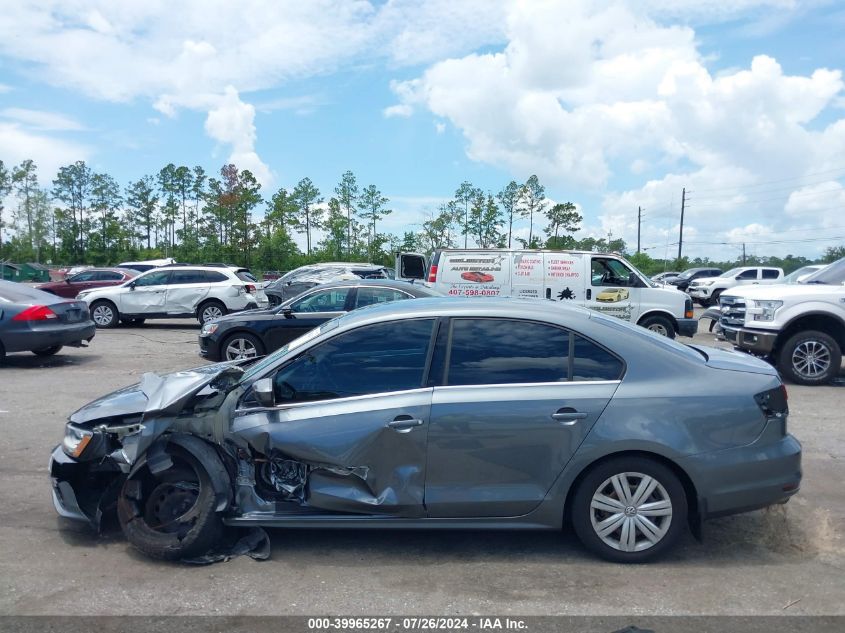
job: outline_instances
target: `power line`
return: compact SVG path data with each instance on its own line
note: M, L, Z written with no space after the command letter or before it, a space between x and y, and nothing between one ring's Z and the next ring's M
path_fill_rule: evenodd
M805 187L833 182L839 182L839 178L845 178L845 176L835 178L829 178L813 182L796 184L784 187L780 187L755 191L740 191L735 193L706 196L701 199L704 200L729 199L744 195L762 195L784 191L793 191L799 187Z
M696 201L697 207L709 207L735 205L745 205L758 204L767 202L783 200L784 195L761 199L755 199L737 200L733 203L729 202L708 202L700 203ZM843 188L832 188L819 191L789 194L790 199L794 197L814 196L831 193L843 193Z

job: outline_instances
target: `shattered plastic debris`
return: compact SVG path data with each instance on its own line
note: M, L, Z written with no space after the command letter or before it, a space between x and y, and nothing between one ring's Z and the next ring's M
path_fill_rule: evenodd
M269 560L271 550L269 537L265 530L259 527L251 527L237 541L224 544L219 548L198 557L186 559L182 559L182 563L193 565L207 565L219 562L226 562L234 558L244 555L248 556L254 560ZM233 530L233 534L241 533Z

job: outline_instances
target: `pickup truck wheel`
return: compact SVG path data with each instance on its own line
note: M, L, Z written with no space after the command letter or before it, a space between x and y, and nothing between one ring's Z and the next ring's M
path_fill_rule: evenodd
M828 383L838 375L841 365L842 354L837 343L831 336L823 332L810 330L796 334L787 340L779 352L777 365L780 371L792 382L802 385L818 385Z
M715 290L717 291L714 291L711 297L711 305L718 306L719 306L720 302L720 297L723 291L719 290Z
M658 315L653 315L643 319L637 324L655 333L668 338L673 339L675 338L675 331L673 323L666 317Z

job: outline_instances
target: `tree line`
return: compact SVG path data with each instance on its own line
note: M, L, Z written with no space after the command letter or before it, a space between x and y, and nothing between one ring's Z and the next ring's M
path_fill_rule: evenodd
M42 186L36 163L29 159L9 168L0 159L0 260L105 265L125 260L170 257L186 262L226 262L253 267L257 270L281 270L316 261L337 260L391 262L397 249L429 252L437 248L476 246L481 247L572 248L583 246L570 235L579 229L583 218L571 202L551 204L535 174L524 183L510 182L496 194L462 181L452 198L427 214L419 225L398 235L380 231L380 223L393 212L389 200L376 185L360 186L353 171L345 171L327 198L307 176L290 189L283 187L266 197L253 174L228 163L210 177L202 167L168 165L123 186L109 174L96 172L82 160L60 168L49 186ZM514 221L528 219L528 239L514 236ZM293 237L303 235L306 249L300 249ZM1 204L10 197L16 204L6 211ZM610 245L624 251L624 242L617 240Z

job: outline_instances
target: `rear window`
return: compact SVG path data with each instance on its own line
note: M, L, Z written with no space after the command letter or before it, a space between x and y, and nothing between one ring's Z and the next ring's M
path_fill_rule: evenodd
M239 271L235 274L240 280L246 282L257 283L257 279L248 271Z

